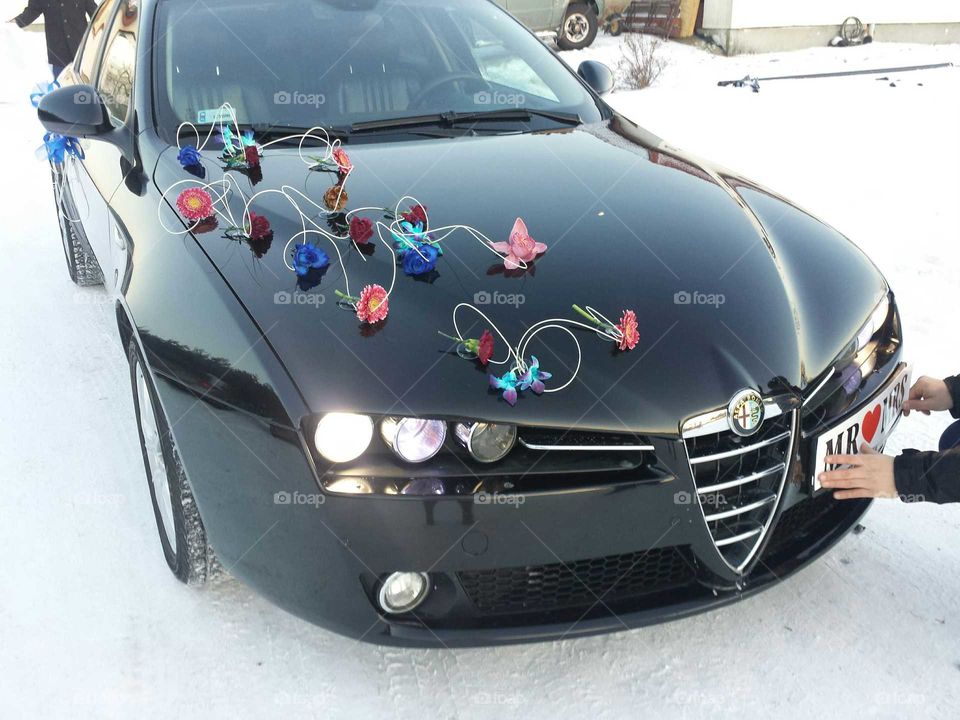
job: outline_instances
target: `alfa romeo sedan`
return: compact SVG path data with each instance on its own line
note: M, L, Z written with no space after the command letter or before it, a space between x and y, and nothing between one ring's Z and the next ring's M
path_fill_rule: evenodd
M734 173L686 155L608 107L611 71L591 61L572 71L515 19L485 0L104 0L73 63L39 105L39 118L63 153L52 169L67 266L76 283L101 284L114 297L121 350L128 359L137 427L163 555L175 577L199 584L221 567L293 614L340 633L381 643L454 646L570 637L643 625L720 607L767 588L824 553L858 522L869 501L836 501L813 480L827 452L882 445L897 421L908 376L895 297L876 267L844 236L787 200Z

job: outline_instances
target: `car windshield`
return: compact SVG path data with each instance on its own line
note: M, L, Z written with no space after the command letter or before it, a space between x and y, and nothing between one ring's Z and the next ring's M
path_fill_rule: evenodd
M197 124L213 122L222 103L231 103L240 125L303 128L317 125L345 129L360 123L428 115L515 110L483 124L485 130L517 131L518 108L530 112L531 128L556 127L560 116L568 114L585 122L597 122L602 116L597 103L559 59L507 13L487 0L209 0L199 4L178 0L167 0L159 5L155 34L156 111L161 130L171 133L185 120Z

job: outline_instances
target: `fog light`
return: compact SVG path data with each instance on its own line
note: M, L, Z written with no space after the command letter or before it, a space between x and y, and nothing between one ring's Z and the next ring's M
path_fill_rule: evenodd
M366 450L373 436L373 421L369 416L349 413L328 413L319 421L315 434L315 444L319 453L330 462L337 463L347 462L356 459Z
M414 609L422 603L429 591L429 579L425 573L411 572L395 572L388 576L384 581L380 589L378 597L379 604L384 611L393 614L403 613Z
M479 462L484 463L494 462L501 459L508 454L513 447L517 437L517 426L509 424L477 423L458 423L455 427L455 436L462 446L466 448L473 458Z
M446 436L446 423L438 420L429 420L417 418L387 417L381 422L381 433L384 440L397 456L408 462L415 463L423 462L433 457L441 448Z

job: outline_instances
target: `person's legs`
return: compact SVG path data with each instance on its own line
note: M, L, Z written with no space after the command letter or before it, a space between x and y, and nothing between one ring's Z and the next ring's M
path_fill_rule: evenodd
M948 427L941 437L939 443L939 450L942 452L955 448L960 447L960 421L957 421Z

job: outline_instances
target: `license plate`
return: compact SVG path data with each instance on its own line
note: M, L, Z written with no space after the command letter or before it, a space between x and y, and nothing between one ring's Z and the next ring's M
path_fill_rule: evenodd
M835 469L835 466L827 466L824 460L827 455L838 454L859 454L859 446L863 441L875 449L879 449L890 435L902 414L902 406L908 395L910 385L911 367L905 364L875 397L855 414L843 422L834 426L817 437L813 477L813 490L818 491L821 486L817 476L823 471Z

